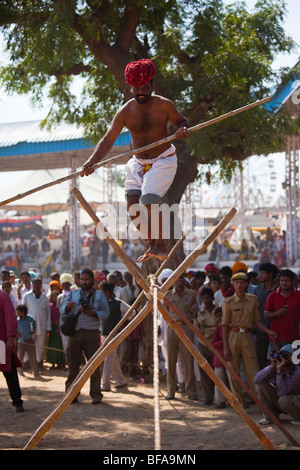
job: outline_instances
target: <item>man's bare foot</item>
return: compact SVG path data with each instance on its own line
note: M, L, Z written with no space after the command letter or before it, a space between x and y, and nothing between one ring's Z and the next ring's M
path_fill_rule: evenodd
M167 259L167 254L156 244L153 248L153 246L148 249L144 254L137 259L138 262L145 262L145 261L150 259L151 258L155 258L160 260L161 261L165 261L163 260Z

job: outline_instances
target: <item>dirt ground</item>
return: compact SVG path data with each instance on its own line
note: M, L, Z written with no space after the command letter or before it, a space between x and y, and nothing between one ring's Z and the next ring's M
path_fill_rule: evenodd
M111 392L104 392L102 404L92 405L89 394L89 381L82 388L78 404L71 404L36 445L35 450L62 450L133 451L144 450L151 451L155 449L154 430L154 392L152 383L143 384L139 381L128 380L128 387L116 391L113 386ZM171 451L230 450L264 450L265 448L245 422L230 405L221 410L203 406L200 401L191 401L184 395L176 394L176 401L166 401L166 382L160 381L160 420L161 450ZM0 375L0 450L22 450L32 435L55 408L58 402L63 396L67 371L51 370L47 363L40 380L34 380L32 374L26 371L20 379L24 403L24 413L17 413L12 406L3 374ZM298 450L273 423L269 426L264 426L262 430L278 450ZM291 425L289 416L281 415L283 425L300 444L300 426ZM258 423L261 413L257 406L253 404L247 408L247 412L254 422ZM199 396L201 399L201 389L199 384Z

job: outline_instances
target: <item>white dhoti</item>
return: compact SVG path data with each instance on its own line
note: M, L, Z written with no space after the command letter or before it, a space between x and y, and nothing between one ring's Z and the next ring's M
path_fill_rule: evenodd
M125 188L126 196L132 195L136 195L140 196L139 202L144 205L153 204L159 204L162 202L162 198L166 193L174 179L177 169L177 161L176 150L173 144L167 150L154 159L139 159L134 155L128 162L125 169L126 180L125 181Z

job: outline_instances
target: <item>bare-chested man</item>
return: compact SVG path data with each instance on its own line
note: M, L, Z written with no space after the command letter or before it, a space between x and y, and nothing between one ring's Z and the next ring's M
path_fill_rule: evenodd
M125 81L130 85L133 98L120 108L116 114L107 132L96 146L93 153L83 166L81 175L88 175L94 171L92 166L99 162L109 151L124 127L129 130L131 137L131 145L133 149L138 149L163 139L167 136L167 127L170 120L176 127L175 135L177 139L185 139L188 135L187 127L189 122L178 110L172 101L158 95L152 95L153 89L153 80L156 71L154 63L147 59L142 59L136 62L129 63L125 70ZM133 156L126 165L126 172L125 188L128 212L132 220L149 243L149 248L146 252L138 261L144 261L153 256L161 260L166 259L166 247L162 235L161 213L157 222L157 217L153 217L151 222L151 209L158 208L161 203L175 176L177 168L177 159L174 146L169 143L165 143ZM139 204L147 209L143 216L147 218L147 233L142 233L141 215L144 211L137 212L136 208Z

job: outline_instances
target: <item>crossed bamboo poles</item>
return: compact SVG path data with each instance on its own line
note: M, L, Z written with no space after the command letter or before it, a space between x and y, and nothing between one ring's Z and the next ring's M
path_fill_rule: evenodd
M166 261L162 264L157 272L147 278L144 272L126 254L120 247L99 219L77 188L73 188L73 193L98 227L105 236L110 245L118 255L140 286L142 291L136 300L119 323L109 335L101 346L81 370L77 377L51 414L46 419L31 437L25 446L23 450L32 450L51 427L67 408L96 369L104 360L147 316L151 310L159 310L164 318L191 353L199 364L205 371L227 399L230 404L247 424L264 447L268 450L276 450L275 446L248 414L231 391L227 388L195 346L184 333L180 327L162 303L165 294L174 283L198 257L215 239L235 215L237 211L234 207L227 213L207 238L196 247L175 270L167 280L160 287L155 284L156 277L162 270L185 237L185 235L177 242ZM142 300L144 296L148 299L145 306L140 311L120 333L118 331ZM299 445L280 424L281 429L294 445ZM156 449L160 448L160 437L155 436L155 443ZM273 422L278 426L276 419L272 416ZM257 398L256 402L261 405ZM156 426L155 430L159 432Z

